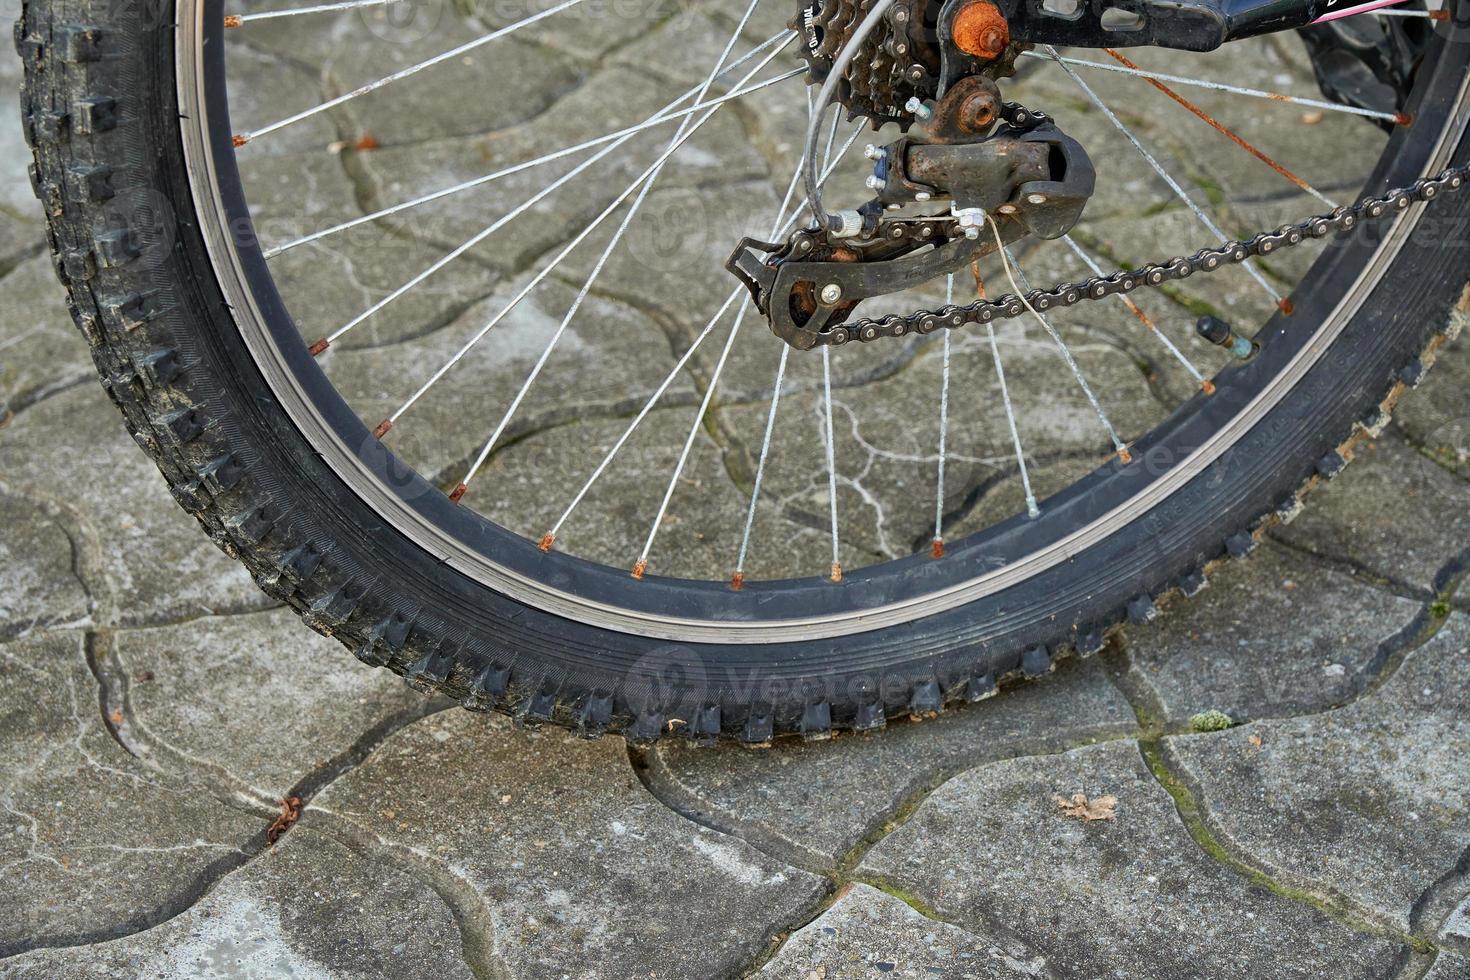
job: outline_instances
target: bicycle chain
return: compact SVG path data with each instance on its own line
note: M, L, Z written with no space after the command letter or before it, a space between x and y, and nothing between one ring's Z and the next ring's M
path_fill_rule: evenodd
M1351 230L1364 221L1374 221L1389 213L1400 213L1414 203L1431 201L1443 192L1459 191L1470 178L1470 163L1420 180L1409 186L1290 225L1284 225L1272 232L1263 232L1246 241L1229 241L1218 247L1129 270L1121 270L1105 277L1094 276L1079 283L1063 283L1048 289L1032 289L1024 295L1026 300L1038 313L1134 291L1141 287L1155 287L1199 273L1208 273L1328 235ZM1008 293L994 300L981 300L966 306L948 305L935 311L919 311L905 316L891 315L840 326L820 336L817 346L839 346L854 340L865 343L884 337L902 337L911 333L923 334L1020 316L1028 309L1019 297Z

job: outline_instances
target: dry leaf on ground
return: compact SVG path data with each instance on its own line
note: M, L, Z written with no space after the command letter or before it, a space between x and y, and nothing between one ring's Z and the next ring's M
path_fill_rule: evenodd
M1116 796L1106 795L1090 801L1084 793L1075 793L1069 801L1058 796L1053 798L1065 815L1087 822L1116 819L1115 809L1117 802Z

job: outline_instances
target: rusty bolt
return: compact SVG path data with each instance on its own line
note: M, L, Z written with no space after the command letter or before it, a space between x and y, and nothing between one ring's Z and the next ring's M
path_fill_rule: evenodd
M1006 19L996 6L986 0L976 0L961 8L952 21L952 36L957 47L965 53L979 59L994 60L1004 53L1009 43L1009 33Z
M996 119L1000 108L999 100L993 91L980 91L966 99L962 104L959 111L959 123L966 131L978 133L986 131Z

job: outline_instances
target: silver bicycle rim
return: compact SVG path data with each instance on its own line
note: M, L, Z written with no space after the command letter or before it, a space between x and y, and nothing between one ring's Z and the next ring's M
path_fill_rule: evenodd
M1425 205L1414 205L1394 221L1375 255L1316 332L1266 388L1208 440L1139 494L1083 527L1020 560L955 585L893 603L827 616L743 622L667 617L619 607L554 588L494 561L433 525L387 488L331 430L274 343L232 242L218 184L202 61L205 8L204 0L179 0L176 28L176 73L180 110L184 120L183 148L195 207L211 264L247 347L277 399L308 442L361 501L411 541L468 578L510 598L546 612L617 632L676 642L742 644L762 644L843 637L891 627L956 608L1026 581L1118 533L1160 506L1229 451L1306 376L1331 347L1405 245ZM1470 123L1470 80L1468 76L1456 96L1455 124L1444 129L1421 177L1441 171Z

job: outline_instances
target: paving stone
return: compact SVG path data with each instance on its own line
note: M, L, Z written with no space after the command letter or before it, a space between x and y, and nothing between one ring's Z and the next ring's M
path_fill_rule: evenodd
M1394 411L1394 427L1405 435L1412 445L1441 465L1463 477L1470 478L1470 334L1463 333L1440 353L1433 368L1420 388L1403 399ZM1470 319L1462 313L1460 319Z
M1436 588L1436 574L1470 542L1470 486L1419 454L1391 433L1373 442L1360 444L1355 460L1336 480L1315 492L1306 511L1291 524L1272 532L1281 540L1324 556L1353 563L1375 574L1428 592Z
M89 352L66 312L63 289L58 282L48 254L24 260L0 280L0 309L6 310L6 335L0 341L0 401L16 412L49 395L95 377L95 370ZM38 225L33 230L37 250L44 241L44 233Z
M1446 921L1440 932L1440 938L1466 943L1470 943L1470 894L1453 911Z
M1200 850L1181 823L1173 802L1148 771L1134 742L1111 742L1042 758L1027 758L982 766L950 781L929 797L905 824L870 851L856 872L860 879L885 883L915 897L943 918L980 932L1002 925L1060 974L1085 976L1156 976L1380 977L1396 954L1391 943L1350 931L1309 906L1285 900L1253 886ZM1085 823L1064 814L1055 799L1081 792L1092 798L1116 796L1116 819Z
M272 275L304 339L309 343L329 334L387 298L422 269L440 259L450 247L426 236L376 222L280 253L269 262ZM339 160L323 152L268 156L247 160L241 169L258 237L265 247L280 246L359 217L363 212L354 187ZM494 276L475 262L461 262L401 296L335 342L338 350L378 347L433 331L458 316L494 289Z
M999 942L929 918L895 898L862 883L854 885L816 920L791 935L776 956L762 968L760 976L836 980L883 975L899 978L929 977L1004 978L1045 976L1047 961L1014 942Z
M397 734L359 767L321 793L312 804L394 848L409 848L462 881L479 896L495 923L495 949L512 976L581 975L590 967L605 976L720 976L733 974L825 892L823 880L768 858L737 839L699 827L662 806L637 782L620 739L584 742L562 732L519 732L504 721L459 711L433 716Z
M686 398L683 405L651 413L557 533L557 550L629 570L641 553L694 421L698 403ZM557 426L507 447L484 472L467 500L491 520L535 540L553 526L626 429L627 418L593 419L574 425ZM721 448L704 429L698 432L650 555L649 574L719 579L733 572L749 501L731 482ZM829 557L814 568L811 556L831 553L825 528L805 527L770 513L758 521L752 536L751 553L777 557L785 574L825 573ZM855 551L843 555L858 561Z
M146 931L78 948L32 952L6 963L6 977L54 980L98 980L122 977L186 977L202 980L258 980L287 977L315 980L383 977L391 974L459 978L475 976L463 958L459 932L451 911L430 887L407 873L302 828L213 886L200 900L179 915Z
M232 128L239 133L250 133L317 106L324 100L320 68L296 58L282 57L259 43L266 21L239 32L231 31L226 37L226 68L230 86L230 113ZM320 153L339 136L332 115L323 113L299 121L252 142L236 156L244 168L267 156L299 154L303 152ZM295 34L305 35L298 23Z
M481 45L412 77L403 78L350 101L334 112L339 127L373 137L378 143L398 145L501 128L534 117L577 82L579 73L562 58L550 57L542 43L571 21L551 19ZM457 11L453 3L425 3L404 14L371 8L319 16L307 29L294 17L248 24L241 33L250 46L307 69L315 76L305 97L312 106L481 38L488 32ZM238 70L232 63L232 100L237 89L247 94L261 82L261 73ZM292 115L292 111L266 113L270 122ZM517 3L515 20L534 12ZM462 94L457 98L435 97L450 92Z
M45 241L42 219L42 210L32 191L27 169L32 156L17 122L20 118L19 93L23 70L19 59L8 56L0 59L0 118L6 121L0 128L0 263L9 265L28 252L39 252ZM4 401L4 384L0 380L0 404ZM5 361L5 352L0 348L0 362Z
M460 352L469 349L402 417L385 442L422 473L441 476L450 488L457 484L505 415L559 328L576 294L554 281L517 305L482 340L474 341L486 323L501 313L522 283L512 281L444 326L411 341L369 350L328 352L323 365L361 417L375 422L392 414ZM613 300L590 296L561 336L533 386L527 392L496 445L507 447L528 436L582 420L617 417L620 432L667 376L676 360L667 337L643 324L637 312ZM688 397L689 383L680 377L666 396L671 406L687 405L684 411L692 424L694 401ZM507 502L525 507L524 499ZM575 463L587 462L579 452Z
M244 847L263 832L263 821L226 807L194 786L166 784L127 753L108 733L99 708L98 686L86 663L81 633L51 633L0 645L0 839L0 865L9 886L0 892L0 955L48 943L77 943L147 927L190 903L205 869L244 860Z
M1470 792L1466 788L1462 764L1470 752L1470 619L1457 614L1433 640L1412 653L1387 683L1374 694L1337 711L1299 719L1265 721L1215 734L1186 736L1168 740L1168 750L1198 787L1212 825L1237 848L1305 887L1342 894L1406 930L1411 909L1424 891L1454 865L1470 842Z
M390 221L420 237L444 243L445 251L471 239L536 196L538 200L470 253L480 261L504 272L524 269L530 262L550 259L652 165L679 129L675 123L634 134L617 146L607 142L577 154L518 171L394 216ZM641 123L682 93L683 89L619 66L601 71L557 103L545 118L480 136L436 140L431 144L382 148L360 158L386 206L522 165L557 151ZM738 117L724 109L686 141L660 171L657 186L702 189L763 175L761 160L747 144ZM577 249L580 255L597 254L599 242L622 220L619 214L605 218L602 228ZM553 182L595 155L599 158L550 195L541 195ZM726 282L725 275L698 277Z
M1064 746L1126 734L1135 729L1134 713L1110 682L1098 661L1064 660L1052 676L1005 690L995 699L950 712L923 724L896 724L873 736L843 736L828 742L779 741L769 750L754 753L734 746L699 749L677 742L661 743L648 755L649 777L661 796L683 811L761 843L764 848L825 867L837 864L863 839L877 832L899 806L919 790L948 774L996 759L1055 750Z
M1396 596L1276 546L1268 544L1245 561L1226 563L1211 577L1209 589L1155 625L1127 632L1127 649L1138 670L1158 696L1169 720L1181 721L1206 710L1221 710L1238 722L1253 718L1318 711L1341 702L1355 692L1359 674L1371 663L1381 643L1414 620L1423 605Z
M1424 980L1462 980L1466 977L1470 977L1470 958L1447 952L1440 952L1429 972L1424 976Z
M673 16L688 5L684 0L595 0L569 9L526 29L521 38L534 38L535 42L568 59L597 64L610 60L621 46L628 44ZM472 13L468 21L490 27L500 27L550 6L521 2L471 3L466 5Z
M4 492L4 485L0 482L0 636L8 637L38 629L87 625L91 603L84 585L74 570L72 544L63 526L48 517L42 508L18 495Z
M342 645L305 629L293 610L274 611L200 620L181 625L117 633L114 643L119 668L128 680L128 720L134 736L190 765L202 763L245 785L265 802L280 799L297 783L351 750L369 731L428 708L428 698L409 690L394 674L364 668Z
M937 487L938 441L937 408L942 381L942 351L930 341L900 369L865 384L855 380L832 394L842 536L861 549L866 563L927 550L934 528L933 504ZM1055 488L1063 487L1105 462L1113 451L1106 429L1059 355L1057 347L1036 324L1014 319L996 327L1024 446L1043 446L1060 461ZM957 338L952 347L946 485L961 501L968 488L1006 477L1016 466L1013 444L997 387L989 340L976 333ZM794 393L783 398L763 489L775 509L804 515L807 522L820 525L827 517L829 494L826 467L819 462L826 417L821 396L821 364L794 357L787 376ZM1132 357L1111 344L1059 319L1057 325L1111 420L1126 441L1148 430L1168 413L1152 396ZM768 411L764 404L725 409L729 427L758 448ZM850 347L831 356L832 367L856 378L867 362L868 348ZM972 520L952 520L951 539L981 528ZM932 400L934 415L916 414L917 392ZM1022 497L1009 495L1010 517L1024 509Z
M154 463L130 439L120 416L97 384L89 383L55 395L18 415L0 438L0 471L10 492L47 506L49 518L63 524L76 543L78 565L96 604L94 617L99 626L147 625L210 614L264 608L272 603L254 584L244 566L226 557L175 503ZM58 480L64 477L67 493L57 496ZM65 447L64 463L57 455Z

